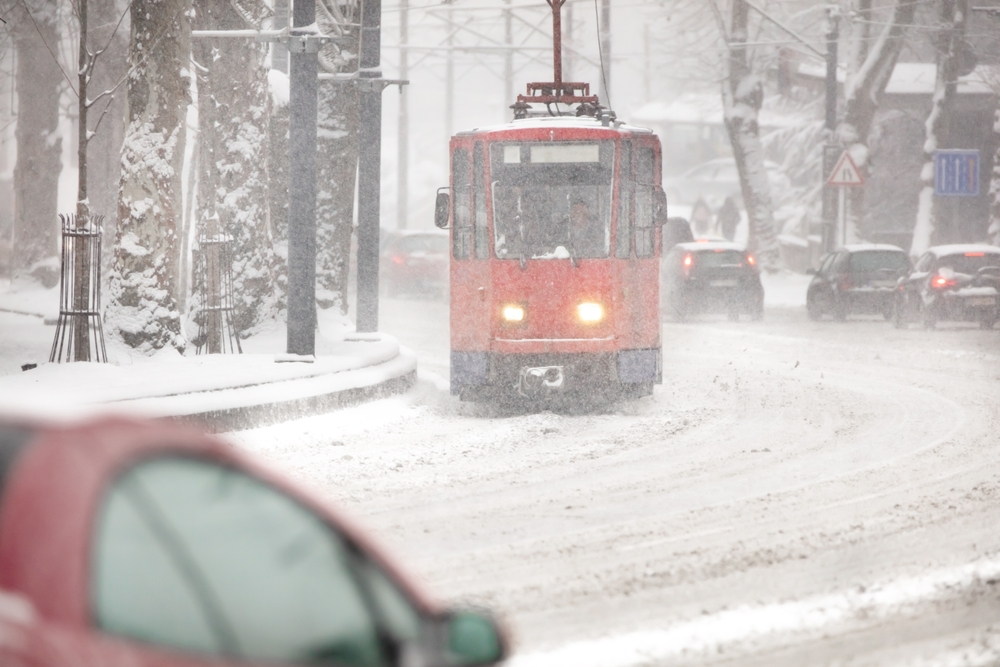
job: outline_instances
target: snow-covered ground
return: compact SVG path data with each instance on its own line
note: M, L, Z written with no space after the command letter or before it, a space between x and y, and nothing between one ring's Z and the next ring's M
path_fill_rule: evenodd
M448 394L448 304L415 298L382 301L381 328L418 354L421 378L410 393L313 418L229 434L229 438L358 516L432 589L447 599L493 606L509 623L517 645L513 665L635 666L657 664L817 665L996 665L1000 659L1000 371L1000 333L960 323L933 330L897 330L877 317L811 323L803 310L807 276L781 273L765 276L765 321L729 323L723 315L664 325L664 382L651 397L594 411L528 412L461 403ZM47 355L52 330L40 318L0 312L0 358L8 375L38 354ZM14 303L0 295L0 309Z

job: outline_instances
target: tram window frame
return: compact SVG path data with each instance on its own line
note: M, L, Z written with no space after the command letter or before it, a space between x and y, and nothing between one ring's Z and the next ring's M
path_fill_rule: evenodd
M630 142L621 142L620 166L619 205L615 244L615 258L628 259L632 253L632 208L631 204L633 183L632 176L632 147Z
M475 142L473 153L473 197L474 253L476 258L485 259L489 257L489 234L487 216L485 162L485 154L483 142Z
M452 251L453 258L457 260L466 260L472 258L473 248L473 178L470 152L467 148L459 147L452 152L452 204L453 208Z
M635 200L634 210L635 216L634 226L635 244L635 250L637 258L652 258L655 254L655 222L654 218L655 154L652 147L640 145L633 152L633 169Z

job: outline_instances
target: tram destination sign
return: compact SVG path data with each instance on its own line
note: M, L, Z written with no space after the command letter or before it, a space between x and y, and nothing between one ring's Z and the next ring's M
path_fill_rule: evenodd
M938 196L979 196L980 168L980 150L967 150L949 149L936 151L934 157L934 194Z

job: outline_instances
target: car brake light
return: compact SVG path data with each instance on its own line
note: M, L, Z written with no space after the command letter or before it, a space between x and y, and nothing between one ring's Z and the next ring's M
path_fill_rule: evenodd
M756 262L755 258L752 255L748 254L746 255L748 263L752 266L755 266Z
M970 252L965 254L966 257L984 257L986 253L982 252Z
M844 277L839 280L839 291L847 291L852 289L853 287L852 281L848 278Z
M392 256L391 260L394 264L401 265L405 264L405 256L396 254Z
M694 262L694 258L692 254L688 254L683 258L682 265L683 274L686 278L689 276Z
M940 289L944 289L948 287L956 285L956 281L948 279L941 275L937 275L932 279L931 284L933 288Z

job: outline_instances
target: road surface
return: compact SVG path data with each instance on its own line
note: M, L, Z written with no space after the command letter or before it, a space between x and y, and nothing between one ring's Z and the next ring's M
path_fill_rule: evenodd
M422 380L411 394L331 415L235 434L234 438L341 504L375 531L432 590L450 600L490 606L502 614L516 639L515 665L836 665L995 664L1000 660L1000 331L981 331L973 325L940 325L937 330L897 330L879 318L811 323L802 309L769 309L762 323L733 323L714 317L664 324L664 382L651 397L595 412L527 413L461 403L447 394L448 343L447 306L439 302L402 299L382 302L382 327L419 353Z

